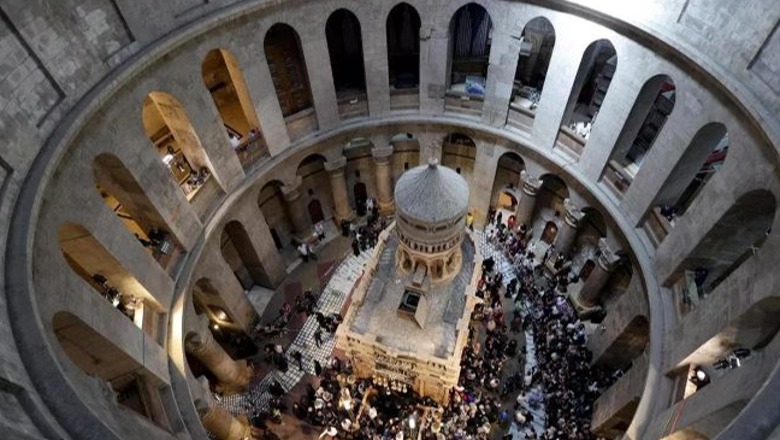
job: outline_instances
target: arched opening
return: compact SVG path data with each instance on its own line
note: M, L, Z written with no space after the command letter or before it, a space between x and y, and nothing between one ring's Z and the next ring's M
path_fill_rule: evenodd
M260 132L259 120L249 94L239 62L232 54L222 48L210 50L202 62L202 75L204 83L210 93L221 118L233 148L246 170L262 156L268 154L267 148Z
M323 200L332 201L331 185L329 176L325 168L326 159L322 156L317 154L313 154L308 156L302 160L298 167L296 174L301 177L301 182L300 191L307 206L309 215L313 225L332 216L332 207L328 204L323 205L320 201Z
M166 430L171 429L163 408L160 388L165 386L143 365L78 317L68 312L60 311L52 317L52 328L60 347L70 361L86 375L98 378L107 383L113 393L118 404L151 421L157 426Z
M109 153L102 153L95 158L92 165L94 179L97 189L107 206L112 210L128 229L169 275L174 273L184 253L183 248L174 235L170 231L166 223L132 174L117 157Z
M399 133L391 138L390 142L393 147L392 165L393 179L394 182L398 180L403 172L418 165L420 161L420 147L419 140L411 133Z
M491 193L491 206L497 210L504 210L503 218L508 219L509 216L514 214L518 202L521 197L520 178L520 174L525 168L525 164L523 160L517 153L511 152L507 152L502 155L498 161L493 185Z
M548 19L544 17L536 17L528 22L522 31L520 49L512 91L508 123L518 128L531 129L537 106L538 106L555 43L555 29Z
M170 95L162 92L150 92L144 101L142 116L144 128L164 164L169 170L174 180L191 203L200 192L207 195L210 201L218 195L218 184L211 177L212 172L208 158L191 124L181 103ZM212 186L212 191L202 191L203 187L208 185Z
M558 227L556 223L552 221L548 221L545 225L541 236L541 240L549 245L553 244L557 235Z
M298 33L291 26L281 23L277 23L268 30L264 39L264 51L273 82L277 97L290 139L294 141L318 129L318 122L314 110L310 84L306 65Z
M661 243L675 224L675 219L684 214L712 176L723 166L727 155L730 143L728 133L724 125L719 123L710 123L701 128L695 135L683 155L670 173L656 197L653 203L653 209L648 215L644 228L656 246Z
M581 60L569 97L562 121L561 129L556 144L575 157L579 158L590 134L592 126L608 91L611 82L616 70L618 60L614 46L606 38L591 43L586 49Z
M338 9L331 14L326 23L326 36L336 94L338 101L339 115L343 119L368 115L368 109L361 29L360 23L355 15L347 9Z
M700 297L710 293L746 260L752 256L764 243L774 220L776 207L775 195L766 190L754 190L743 195L735 203L702 238L681 264L675 281L683 284L681 301L695 307Z
M69 267L112 307L120 312L151 337L156 338L158 331L155 315L164 311L158 300L97 241L87 229L78 224L66 222L60 225L58 231L59 246Z
M258 197L258 205L268 225L272 237L277 248L281 250L291 242L291 236L293 228L292 224L287 213L286 203L281 189L283 185L281 181L275 180L267 183L262 187ZM294 255L294 248L289 249Z
M604 179L619 193L623 193L630 185L639 170L644 159L649 152L674 107L675 101L676 89L673 81L667 75L657 75L645 82L628 116L619 136L604 175Z
M347 161L345 171L345 176L348 188L353 188L353 191L349 193L350 202L359 216L365 215L365 202L370 194L375 194L374 161L372 153L374 146L367 138L355 138L346 143L343 149L343 154ZM354 189L359 184L363 195L362 198L358 198Z
M449 25L449 63L448 88L445 101L445 109L478 116L481 114L487 79L492 33L492 23L491 18L485 8L475 3L469 3L458 9L453 16Z
M406 3L399 3L389 13L386 24L386 31L390 92L390 107L395 110L404 109L415 109L419 107L420 36L421 20L415 8Z
M231 313L230 308L208 278L200 278L196 282L192 291L193 299L193 306L197 315L205 315L209 321L208 327L214 338L233 359L242 359L257 353L257 347L246 334ZM211 376L211 372L194 357L187 357L194 375L198 376L204 374L212 379L213 384L216 380Z
M253 246L252 242L243 225L237 221L230 221L224 227L221 238L221 250L223 257L230 267L240 284L246 291L251 290L254 285L259 285L273 290L273 286Z
M459 133L452 133L446 136L442 144L442 154L441 165L454 169L465 178L470 183L474 168L477 150L476 144L472 138L466 135Z
M607 237L607 228L605 220L597 208L590 207L586 207L581 210L584 215L580 221L574 247L575 251L572 261L572 270L579 273L580 279L584 282L595 267L595 262L598 257L599 247L599 239Z

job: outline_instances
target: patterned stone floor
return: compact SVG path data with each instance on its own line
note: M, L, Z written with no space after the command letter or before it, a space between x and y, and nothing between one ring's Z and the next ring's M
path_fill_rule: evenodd
M504 286L516 276L514 269L502 251L487 241L486 236L490 230L489 228L484 231L474 231L474 238L481 253L483 258L493 257L496 270L503 275ZM525 366L525 373L536 367L536 353L532 331L528 330L525 335L526 347L527 352ZM537 434L541 434L546 428L546 412L543 404L536 409L523 405L527 410L533 414L534 419L532 425ZM524 432L517 429L517 425L513 423L510 430L513 439L523 439L527 437ZM539 392L543 392L540 385L533 387ZM525 310L522 317L526 318Z
M315 342L314 334L318 327L315 317L311 316L305 322L294 340L287 350L290 367L285 374L275 370L257 382L245 393L222 397L220 404L234 415L245 414L255 408L263 410L267 409L270 396L267 390L275 378L281 383L285 391L289 391L303 378L306 373L314 374L314 359L324 365L331 355L335 342L334 336L323 332L323 344L318 348ZM326 315L340 312L351 290L363 272L364 267L370 256L372 251L365 251L356 257L351 252L337 268L320 295L317 306L317 310ZM298 350L303 356L303 363L304 371L300 370L297 364L288 354Z

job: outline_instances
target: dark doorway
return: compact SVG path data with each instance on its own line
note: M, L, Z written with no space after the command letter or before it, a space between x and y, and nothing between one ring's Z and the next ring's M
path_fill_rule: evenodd
M544 231L542 235L541 240L548 244L552 245L556 237L558 229L557 225L553 222L547 222Z
M358 216L366 216L366 209L367 191L366 186L363 182L359 182L354 185L353 190L354 197Z
M324 215L322 209L321 204L318 200L314 199L308 205L308 209L312 225L324 220Z

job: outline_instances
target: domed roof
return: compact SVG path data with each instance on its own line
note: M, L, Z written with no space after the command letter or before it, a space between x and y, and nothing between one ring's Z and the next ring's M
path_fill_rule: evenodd
M439 166L436 160L432 159L427 166L419 166L409 170L402 175L396 183L395 192L395 205L405 216L428 223L436 223L454 219L465 214L468 206L469 192L468 184L463 177L450 168L443 166Z

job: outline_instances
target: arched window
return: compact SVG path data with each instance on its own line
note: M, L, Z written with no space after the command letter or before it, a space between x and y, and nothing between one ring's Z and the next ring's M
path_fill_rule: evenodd
M492 33L492 23L490 15L481 5L470 3L458 9L451 20L449 25L450 57L447 95L449 99L445 101L445 108L452 111L457 111L465 113L481 113L487 79Z
M421 19L415 8L406 3L400 3L391 10L387 18L386 29L391 105L392 109L418 108L419 104L420 44L419 34L421 26Z
M207 54L202 63L202 74L204 83L210 93L219 113L233 148L245 169L249 167L263 155L268 153L259 129L259 121L240 67L237 59L225 49L214 49Z
M521 33L521 44L512 91L510 108L513 113L510 117L510 121L515 120L521 125L526 125L529 129L533 122L526 119L533 118L540 99L550 61L555 43L555 30L552 24L545 17L536 17L528 22Z
M161 92L152 92L145 98L142 116L144 128L163 162L187 198L191 202L199 191L211 178L212 172L209 161L181 103L169 94Z
M290 26L282 23L277 23L268 30L264 39L264 51L275 89L277 97L290 139L295 140L317 130L318 126L316 115L314 111L309 78L299 36L297 32Z
M339 114L342 119L368 115L368 110L366 92L366 86L361 27L357 17L351 12L345 9L338 9L330 15L326 23L326 36L334 84L338 101Z
M175 271L184 251L177 239L170 231L165 221L151 202L132 174L116 156L108 153L104 153L97 156L93 162L93 173L97 189L108 206L162 267L171 275Z
M675 103L676 89L673 81L667 75L657 75L646 81L639 93L618 138L605 174L605 179L611 183L615 189L622 193L628 188L636 175L644 159L654 144L660 132L673 109Z
M614 46L607 40L603 39L594 42L589 45L583 54L569 97L562 122L562 129L558 139L558 144L565 148L577 157L580 155L590 134L592 126L604 100L617 68L618 59Z

